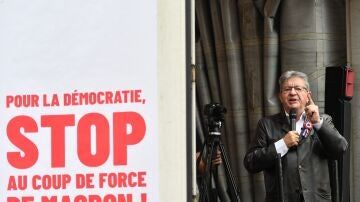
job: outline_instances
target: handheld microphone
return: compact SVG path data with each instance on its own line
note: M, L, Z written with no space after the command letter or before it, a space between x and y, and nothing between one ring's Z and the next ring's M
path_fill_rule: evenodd
M290 121L291 131L296 131L296 113L297 115L296 110L295 108L291 108L289 112L289 117Z

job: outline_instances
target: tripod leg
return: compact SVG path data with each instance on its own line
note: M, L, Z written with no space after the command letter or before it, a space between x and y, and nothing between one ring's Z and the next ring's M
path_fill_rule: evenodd
M213 182L212 184L213 175L211 167L212 165L212 157L214 154L215 148L216 150L215 145L211 138L206 141L206 145L201 153L201 154L205 153L205 158L201 156L199 157L205 159L205 164L204 162L205 167L205 172L200 183L201 188L200 193L200 201L203 202L210 202L214 199L213 192L213 186L212 188ZM205 152L203 151L206 150Z
M215 184L216 184L216 189L217 195L219 198L221 202L232 202L231 197L228 191L229 190L229 186L228 181L226 176L226 172L223 165L218 165L214 170L213 172Z
M238 194L238 190L232 173L230 167L229 162L222 144L218 136L211 136L206 142L205 150L206 147L207 151L205 153L206 159L205 163L206 171L201 182L202 189L200 191L200 202L207 202L218 201L218 197L222 202L240 202L240 198ZM223 164L213 167L212 161L217 154L218 149L220 151ZM225 172L225 178L219 178L219 175L224 175ZM215 181L215 186L213 190L213 180Z
M240 202L240 197L238 193L238 190L235 179L230 167L229 161L223 146L221 141L219 139L218 146L220 150L222 159L223 159L226 176L227 179L230 184L230 188L231 200L232 201Z

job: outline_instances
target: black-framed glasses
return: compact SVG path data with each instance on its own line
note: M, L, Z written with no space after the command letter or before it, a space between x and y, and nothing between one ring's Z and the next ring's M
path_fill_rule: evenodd
M286 93L290 93L292 90L293 89L298 93L309 90L305 87L301 86L286 86L282 88L282 92L288 94Z

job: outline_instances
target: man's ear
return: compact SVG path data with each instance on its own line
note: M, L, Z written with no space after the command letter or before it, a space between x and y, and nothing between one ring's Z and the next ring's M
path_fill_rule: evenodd
M281 93L282 92L278 93L278 98L281 104L282 104Z
M308 94L306 104L307 107L310 103L309 95L310 97L311 95L311 91L309 89Z

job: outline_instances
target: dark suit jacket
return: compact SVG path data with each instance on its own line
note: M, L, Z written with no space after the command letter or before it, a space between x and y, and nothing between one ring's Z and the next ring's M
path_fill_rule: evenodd
M323 120L323 126L318 130L312 129L309 136L301 141L300 145L294 148L290 148L288 152L281 158L283 171L283 180L285 197L285 201L292 202L299 201L300 194L302 194L306 202L314 202L331 201L331 192L328 165L328 159L337 159L343 155L347 148L348 144L344 137L337 131L333 124L330 116L326 114L322 116ZM252 142L244 159L244 164L248 171L252 173L263 171L266 191L266 201L279 201L278 196L278 185L276 163L277 154L274 143L280 139L290 130L289 121L284 112L275 115L263 118L259 121L255 138Z

